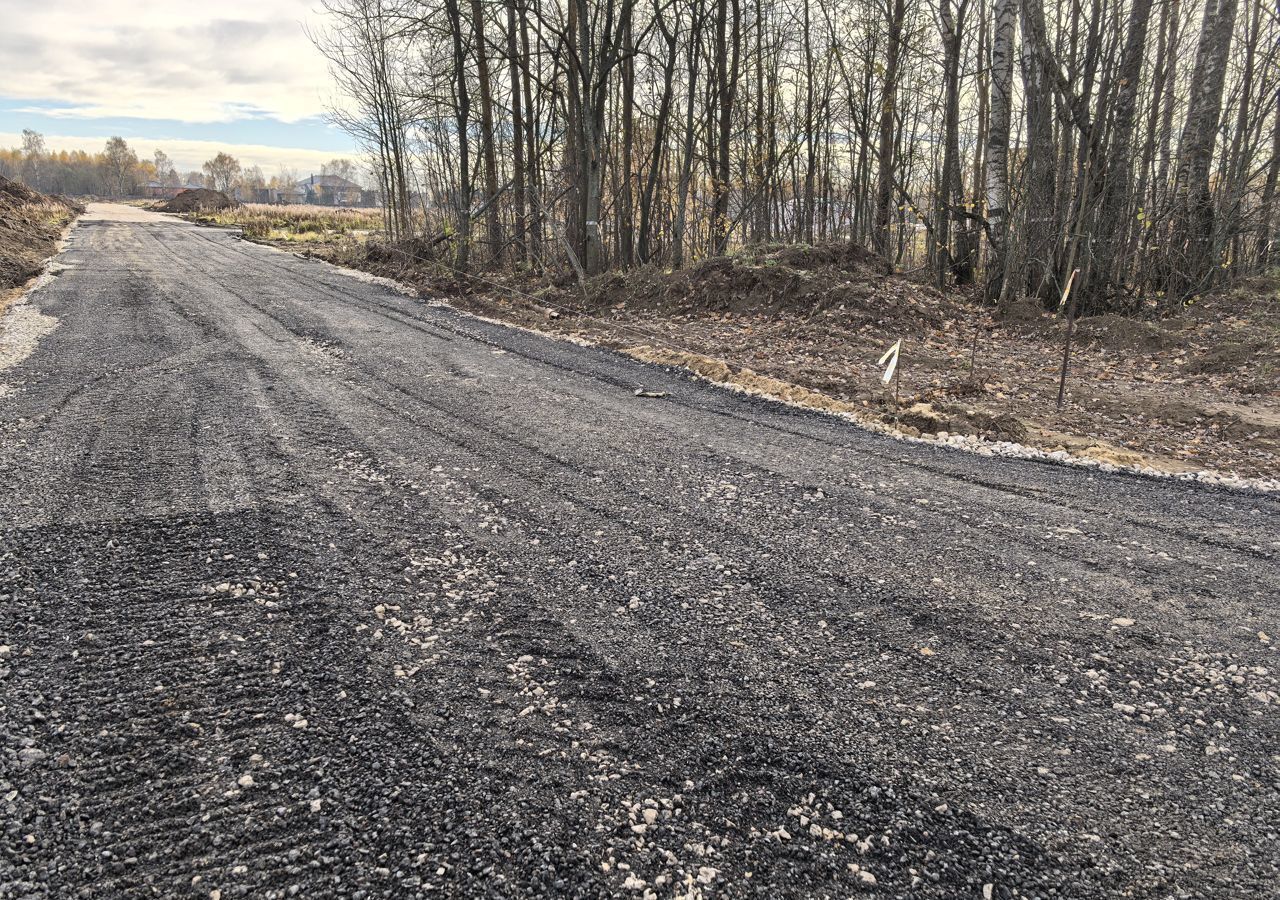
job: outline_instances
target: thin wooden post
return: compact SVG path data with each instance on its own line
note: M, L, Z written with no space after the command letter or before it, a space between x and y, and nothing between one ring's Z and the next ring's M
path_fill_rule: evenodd
M897 359L897 365L895 370L894 385L894 391L895 407L900 407L900 381L902 369L902 347L905 341L900 341Z
M1067 379L1075 316L1075 302L1073 298L1067 308L1067 328L1057 401L1057 408L1061 410L1064 400L1066 379ZM1060 306L1068 303L1074 281L1080 269L1073 269L1066 285L1060 302Z

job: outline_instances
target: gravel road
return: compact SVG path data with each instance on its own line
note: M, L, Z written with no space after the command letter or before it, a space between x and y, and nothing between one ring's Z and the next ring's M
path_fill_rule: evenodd
M888 440L832 419L724 391L623 357L476 320L217 230L104 204L73 230L62 273L31 297L29 312L58 320L29 356L0 375L0 611L0 897L1083 897L1277 897L1280 872L1279 500L1271 496L973 455Z

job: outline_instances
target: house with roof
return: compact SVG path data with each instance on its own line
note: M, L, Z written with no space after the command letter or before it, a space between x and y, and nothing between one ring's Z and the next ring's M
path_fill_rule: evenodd
M205 185L192 183L175 185L155 180L149 180L139 187L140 196L150 199L172 199L179 193L185 190L201 189Z
M300 184L274 189L271 192L273 196L271 202L285 205L294 204L303 204L307 202L307 191Z
M359 206L363 204L365 192L361 186L347 179L334 175L313 175L297 183L297 187L305 193L305 202L331 206Z

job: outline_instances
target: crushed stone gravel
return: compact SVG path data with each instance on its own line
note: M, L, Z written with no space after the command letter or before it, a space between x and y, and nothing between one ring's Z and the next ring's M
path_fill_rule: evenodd
M1272 895L1280 874L1276 596L1280 596L1280 500L1265 492L957 452L871 433L835 418L724 390L677 371L468 317L181 220L100 209L72 232L61 275L27 299L36 314L58 322L3 378L19 387L0 401L0 895L28 898L96 896L267 897L1255 897Z

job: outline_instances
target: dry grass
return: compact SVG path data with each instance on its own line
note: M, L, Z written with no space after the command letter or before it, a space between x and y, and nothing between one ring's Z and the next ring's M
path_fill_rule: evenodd
M245 204L224 210L193 213L186 218L205 224L240 227L247 238L263 241L293 243L327 243L352 235L368 234L382 227L382 211L375 209L352 209L307 205L289 205Z

